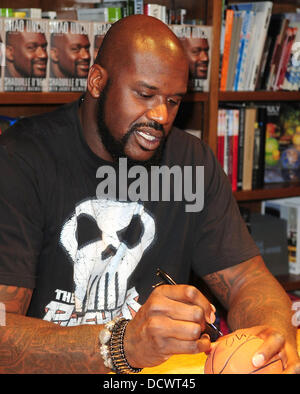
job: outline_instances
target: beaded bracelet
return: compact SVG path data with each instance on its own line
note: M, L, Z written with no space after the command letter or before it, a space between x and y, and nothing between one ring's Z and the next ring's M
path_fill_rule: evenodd
M100 347L100 353L104 361L104 365L112 370L118 374L123 374L136 373L140 372L143 368L133 368L128 362L125 355L123 343L126 328L129 321L124 318L117 317L113 320L107 323L104 327L99 333Z

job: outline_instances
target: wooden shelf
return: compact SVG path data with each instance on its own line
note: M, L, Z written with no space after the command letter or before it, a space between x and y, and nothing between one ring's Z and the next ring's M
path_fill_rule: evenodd
M290 183L270 184L261 189L252 190L248 191L237 191L233 193L237 201L249 201L269 199L278 198L283 198L300 196L300 182L292 185Z
M76 100L82 93L75 92L68 93L70 92L58 92L60 93L52 92L0 92L0 105L25 105L62 104Z
M195 92L193 93L187 93L184 98L184 101L187 102L208 102L209 98L209 94L205 92Z
M226 92L219 92L219 102L226 101L283 101L300 101L300 92L298 91L254 91L247 92L249 91L233 92L230 91Z

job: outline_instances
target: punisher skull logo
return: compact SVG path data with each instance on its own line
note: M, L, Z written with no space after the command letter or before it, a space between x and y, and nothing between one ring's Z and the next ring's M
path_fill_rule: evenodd
M83 314L90 311L105 311L114 316L119 312L125 302L128 291L128 279L135 269L146 250L153 242L155 235L155 223L152 217L139 202L122 202L105 199L93 199L82 202L76 206L74 213L63 226L60 238L61 244L69 256L73 266L75 290L75 312ZM94 227L92 240L85 236L84 230L80 229L84 222L90 222L90 227Z

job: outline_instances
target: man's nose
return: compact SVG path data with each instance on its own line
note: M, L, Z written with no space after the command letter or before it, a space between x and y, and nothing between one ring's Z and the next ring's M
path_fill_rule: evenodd
M86 48L81 48L80 53L80 57L83 59L89 59L90 57L90 55L89 50L85 49Z
M36 57L43 58L47 58L47 54L46 49L42 48L44 47L39 46L37 49L36 55L38 56Z
M168 121L168 112L166 104L160 104L155 107L150 109L149 109L147 113L146 114L149 119L161 124L166 124Z

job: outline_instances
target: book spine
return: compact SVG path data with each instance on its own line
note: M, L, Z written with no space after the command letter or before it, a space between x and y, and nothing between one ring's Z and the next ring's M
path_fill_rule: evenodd
M234 83L234 91L238 91L238 85L240 76L242 60L246 42L246 36L250 19L250 11L246 11L243 22L242 27L241 35L239 45L239 51L236 69L236 71Z
M143 14L144 10L144 1L142 0L134 0L134 14Z
M244 146L244 142L245 116L245 109L243 106L239 111L239 127L238 148L238 159L237 180L237 187L238 189L242 189L242 185L243 167Z
M234 10L228 9L226 11L226 15L224 44L224 48L222 62L220 89L222 91L226 91L227 76L228 74L229 57L231 44L232 32L234 14Z
M262 19L262 25L258 30L257 38L258 40L258 46L256 49L256 55L252 73L252 80L249 87L249 90L252 91L254 90L257 83L257 80L259 76L259 67L263 53L263 49L265 44L267 34L270 22L272 11L272 3L270 3L266 2L266 7L263 18Z
M245 141L243 169L243 173L242 190L252 190L252 176L253 162L254 140L254 135L256 116L256 108L247 108L245 116Z
M232 190L235 191L237 190L237 183L238 163L238 147L239 127L239 111L240 110L237 109L233 110L233 139L232 144L233 142L232 149Z

